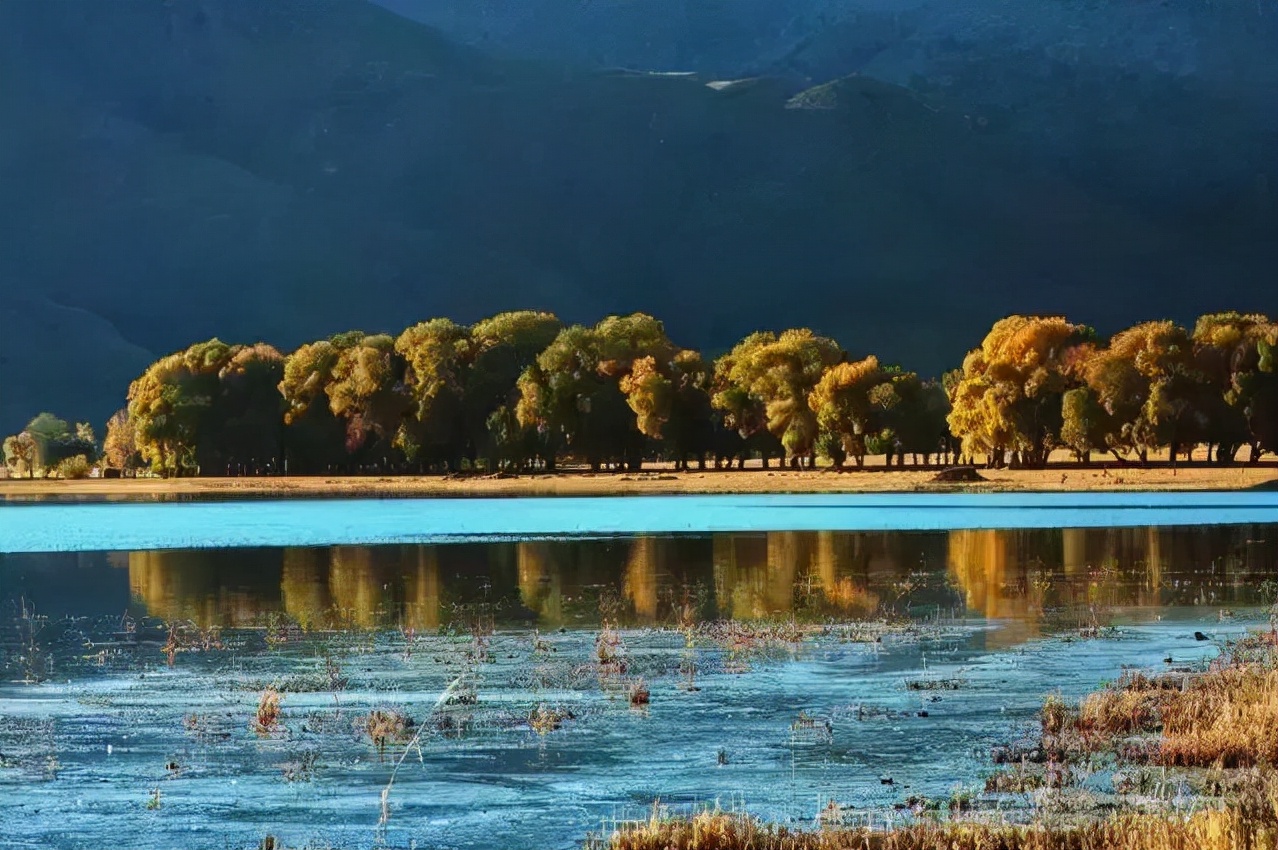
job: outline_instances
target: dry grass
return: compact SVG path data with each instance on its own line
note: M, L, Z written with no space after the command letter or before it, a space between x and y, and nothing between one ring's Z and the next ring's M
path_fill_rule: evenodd
M766 825L745 816L709 811L689 818L668 819L655 817L648 821L619 825L610 835L595 841L593 847L617 850L1272 850L1278 846L1278 792L1270 788L1267 796L1247 804L1199 811L1189 815L1121 814L1093 823L1051 826L1043 824L1016 825L967 821L920 823L888 831L838 827L802 832Z
M254 730L261 734L270 734L278 728L281 711L282 694L275 687L267 687L260 696L253 724Z
M1129 757L1145 758L1167 766L1236 768L1278 764L1278 632L1251 636L1232 646L1203 674L1127 675L1116 684L1084 699L1072 724L1089 750L1113 745ZM1133 736L1158 736L1148 747L1130 743ZM1070 721L1056 719L1052 722L1064 728ZM1045 718L1044 732L1049 734Z
M565 721L573 718L573 713L564 709L552 708L543 704L536 707L529 714L528 722L531 729L539 735L546 735L561 728Z
M394 710L373 710L357 719L356 728L366 736L378 749L380 754L384 752L388 744L405 742L415 734L414 721L401 712Z

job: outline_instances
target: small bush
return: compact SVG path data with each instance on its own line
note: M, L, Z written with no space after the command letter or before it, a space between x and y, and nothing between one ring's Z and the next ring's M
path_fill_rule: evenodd
M60 461L53 469L53 473L56 478L67 480L78 480L88 478L93 467L85 455L77 455Z

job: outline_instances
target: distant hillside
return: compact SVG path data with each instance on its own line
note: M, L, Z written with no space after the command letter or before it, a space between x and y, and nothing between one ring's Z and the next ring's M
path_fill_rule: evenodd
M1278 172L1276 118L1255 104L1273 78L1237 69L1237 82L1172 75L1113 78L1084 70L1033 76L1035 96L974 105L964 75L1016 77L1024 71L1015 51L974 56L942 84L903 86L862 75L799 93L791 81L708 87L714 79L584 71L579 64L493 57L370 4L313 0L178 0L150 3L0 3L0 80L0 209L0 287L21 294L0 306L0 430L13 429L38 408L102 421L148 357L215 334L233 342L265 338L284 348L349 327L394 330L433 314L469 321L499 310L538 306L583 322L613 311L646 310L665 318L673 338L714 353L759 326L811 325L839 338L854 355L872 350L929 374L955 364L994 319L1010 311L1105 312L1115 327L1153 314L1182 318L1225 307L1264 309L1278 255L1278 219L1271 186ZM1050 94L1070 106L1056 113L1037 102Z

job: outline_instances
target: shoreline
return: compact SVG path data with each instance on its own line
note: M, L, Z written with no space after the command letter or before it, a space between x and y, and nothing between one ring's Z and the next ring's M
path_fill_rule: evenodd
M594 473L578 470L515 476L320 476L160 479L156 478L60 480L0 479L0 501L16 502L46 500L201 500L241 499L547 497L678 495L866 494L926 492L962 492L966 493L1239 491L1278 488L1278 463L1224 467L1195 466L1136 468L1091 467L1062 465L1036 470L977 470L983 481L937 482L935 469L794 470L768 469L682 471L658 467L635 473Z

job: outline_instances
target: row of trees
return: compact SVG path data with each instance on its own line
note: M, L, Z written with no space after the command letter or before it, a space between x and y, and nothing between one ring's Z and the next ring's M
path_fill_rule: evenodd
M1263 316L1228 313L1202 317L1192 332L1167 321L1141 324L1104 341L1092 330L1057 317L1008 317L997 324L958 369L933 382L871 356L855 361L835 341L806 329L753 333L713 362L670 341L661 322L644 314L608 317L594 326L565 326L552 314L526 311L501 314L469 326L434 318L394 336L353 331L303 345L287 356L268 345L230 345L211 339L156 361L129 387L127 407L112 416L100 451L104 465L116 469L147 468L164 475L552 469L566 457L598 469L637 469L645 459L665 458L680 467L743 464L746 457L785 458L793 466L814 466L820 455L839 467L882 453L890 464L937 459L1043 466L1053 448L1070 448L1084 461L1096 450L1143 462L1152 450L1169 447L1173 458L1204 442L1215 461L1228 462L1246 445L1251 460L1278 449L1278 381L1272 360L1278 327ZM52 470L61 459L97 455L91 432L44 414L5 444L6 463L17 471Z
M1232 463L1243 446L1248 448L1248 460L1257 461L1264 452L1278 452L1278 375L1275 371L1274 347L1278 342L1278 325L1262 315L1223 313L1201 316L1192 331L1167 321L1141 323L1103 342L1092 329L1055 317L1010 317L996 323L979 348L969 353L960 372L946 377L951 403L950 428L967 456L983 455L996 465L1006 460L1028 466L1043 466L1052 448L1069 448L1082 460L1095 451L1109 451L1117 458L1146 460L1150 452L1166 448L1172 462L1205 444L1210 461Z

